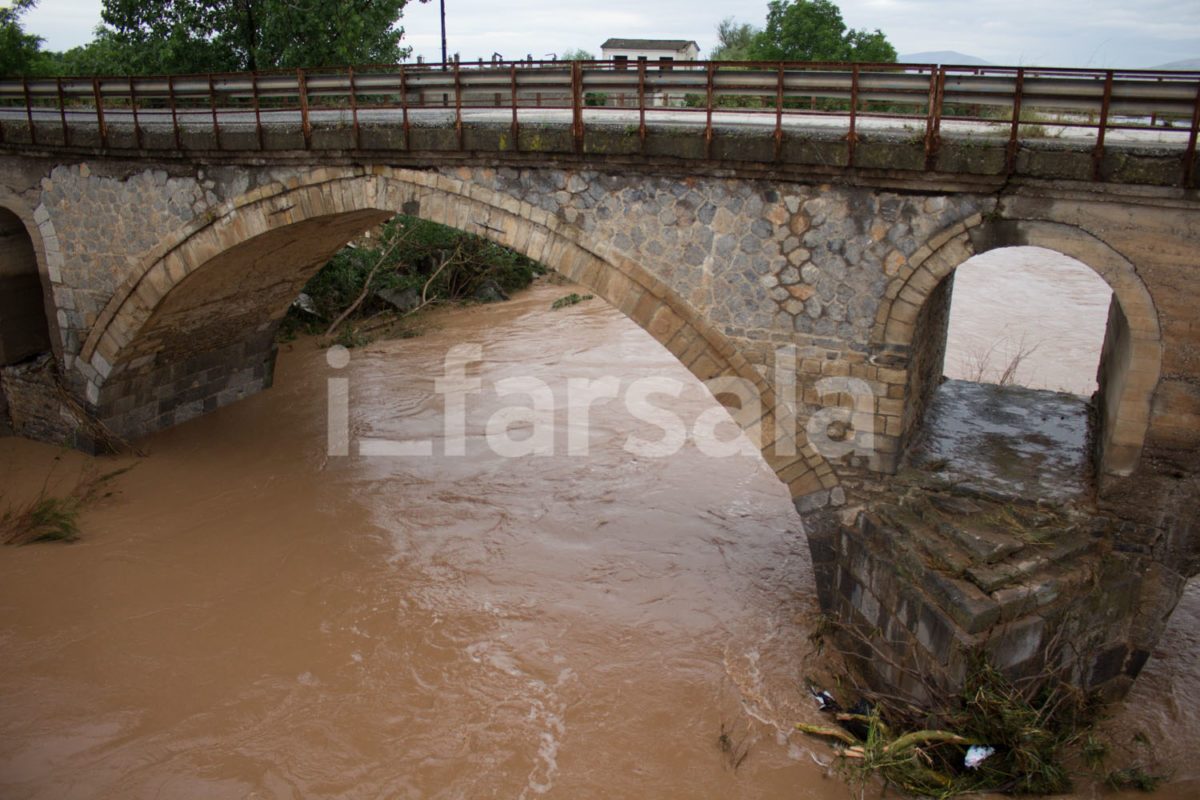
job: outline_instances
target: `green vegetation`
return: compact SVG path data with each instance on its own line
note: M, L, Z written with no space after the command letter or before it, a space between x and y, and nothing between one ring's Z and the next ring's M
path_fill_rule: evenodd
M34 499L21 503L7 503L0 515L0 541L8 545L19 545L50 541L75 541L79 536L79 516L87 505L108 494L105 490L113 479L132 468L128 467L98 476L85 471L81 474L73 488L64 495L48 494L49 476Z
M591 52L581 48L569 49L558 56L559 60L566 61L595 61L595 55Z
M1104 778L1113 786L1147 788L1162 779L1135 768L1111 772L1106 778L1101 770L1111 748L1095 734L1098 706L1051 674L1017 685L980 657L967 675L962 689L934 713L869 705L864 713L837 713L837 721L865 728L865 736L854 736L842 727L799 724L798 730L836 741L839 754L838 769L850 783L862 785L876 777L912 795L940 798L984 792L1024 795L1061 794L1072 790L1072 773L1066 764L1078 756L1095 778ZM993 750L972 767L965 764L965 757L973 745Z
M738 24L732 17L727 17L717 25L718 44L710 54L709 59L715 61L737 61L752 60L752 52L755 38L760 32L751 25L747 23Z
M28 74L39 59L41 37L25 33L19 19L22 14L36 5L36 0L15 0L10 7L0 8L0 75Z
M505 298L505 293L522 289L547 270L541 264L479 236L402 214L382 225L377 238L365 239L338 252L304 287L305 303L293 305L281 324L279 338L287 341L300 333L320 334L348 347L369 342L371 332L391 326L425 308L439 302L472 300L485 302ZM410 328L392 332L398 335L412 335Z
M102 23L91 43L59 54L40 50L41 38L23 33L18 17L36 4L38 0L17 0L11 8L0 9L0 74L41 75L138 74L178 74L366 64L395 64L407 56L411 49L400 46L404 31L397 23L408 0L237 0L103 0Z
M829 61L896 62L897 52L880 30L871 31L847 29L838 6L828 0L772 0L768 5L766 27L755 34L751 45L746 51L750 59L769 61ZM745 33L735 29L731 34L731 41L742 41Z
M593 298L591 294L582 295L573 292L554 301L551 306L551 310L555 310L574 305Z

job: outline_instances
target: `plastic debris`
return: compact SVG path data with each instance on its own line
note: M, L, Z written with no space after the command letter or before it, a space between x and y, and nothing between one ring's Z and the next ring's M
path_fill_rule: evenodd
M968 748L964 761L965 767L969 769L976 769L979 764L995 753L995 748L987 746L974 745Z
M814 686L809 686L809 690L817 703L819 711L827 712L831 713L841 711L842 707L828 691L824 690L818 691Z

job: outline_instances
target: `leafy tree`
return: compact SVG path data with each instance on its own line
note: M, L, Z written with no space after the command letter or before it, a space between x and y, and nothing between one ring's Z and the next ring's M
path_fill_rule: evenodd
M558 56L559 60L568 61L578 60L581 61L590 61L595 60L595 54L581 48L569 49Z
M717 25L718 45L710 54L710 60L719 61L732 61L749 60L753 58L753 50L755 38L760 32L748 23L739 24L731 17L727 17Z
M20 15L36 5L37 0L14 0L12 7L0 8L0 75L22 75L34 73L40 58L41 37L25 33L19 19Z
M881 31L847 30L839 8L829 0L772 0L768 4L767 27L755 36L751 52L754 59L778 61L852 61L895 62L896 51Z
M111 33L101 29L94 40L87 44L61 52L42 52L42 57L37 68L38 73L44 75L73 76L85 76L111 74L116 72L129 71L121 68L127 55L113 39Z
M107 41L108 52L116 61L108 71L139 73L168 73L252 70L373 63L396 63L409 54L409 49L399 47L403 29L396 24L408 0L104 0L100 38Z

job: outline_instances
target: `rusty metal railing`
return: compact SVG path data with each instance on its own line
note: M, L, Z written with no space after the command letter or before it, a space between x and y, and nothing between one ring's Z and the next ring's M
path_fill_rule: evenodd
M520 61L329 68L207 75L64 78L0 78L0 143L69 148L93 142L101 149L131 149L111 143L111 131L132 131L132 149L227 149L222 136L231 130L252 128L257 149L324 149L314 130L349 126L354 148L363 148L363 126L399 126L402 133L396 149L411 150L414 124L454 124L456 149L464 149L464 128L475 122L509 125L512 149L520 149L522 125L531 122L569 122L574 151L583 153L587 125L634 125L643 153L652 124L703 126L706 156L713 157L714 132L732 126L758 125L770 130L776 161L782 158L785 133L804 124L820 126L845 139L847 165L854 163L855 147L865 132L901 131L924 145L926 169L934 169L943 137L956 134L1001 137L1006 145L1006 171L1013 172L1021 146L1034 139L1087 137L1092 146L1093 178L1099 178L1106 149L1113 138L1150 140L1178 154L1185 185L1193 174L1200 123L1200 72L1179 72L889 64L613 61ZM294 140L271 136L280 131L298 134Z

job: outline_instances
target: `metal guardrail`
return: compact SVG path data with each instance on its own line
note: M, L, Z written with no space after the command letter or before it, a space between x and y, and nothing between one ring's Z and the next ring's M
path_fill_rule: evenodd
M534 109L569 110L576 152L583 153L585 125L604 121L605 113L637 111L638 134L645 149L648 116L665 109L702 117L709 156L716 125L745 114L763 115L772 126L777 161L781 155L785 124L799 117L836 117L843 128L851 164L862 126L869 120L899 120L922 127L927 169L932 169L943 131L949 123L982 123L1007 138L1007 170L1012 172L1020 145L1046 126L1074 132L1094 131L1094 176L1098 178L1107 135L1113 131L1174 131L1180 136L1183 176L1191 176L1200 128L1200 72L1139 71L892 64L615 61L575 62L520 61L330 68L206 75L64 78L0 78L0 143L14 134L13 111L23 111L22 144L71 147L72 127L93 125L103 149L107 149L109 123L131 124L138 148L143 148L146 125L170 123L175 149L184 150L184 130L209 129L220 150L222 120L251 114L261 150L265 124L298 121L306 148L313 148L313 125L331 114L353 126L354 142L361 147L360 123L374 111L398 114L407 150L414 119L431 109L452 110L460 150L465 112L481 108L511 110L512 146L518 146L521 121Z

